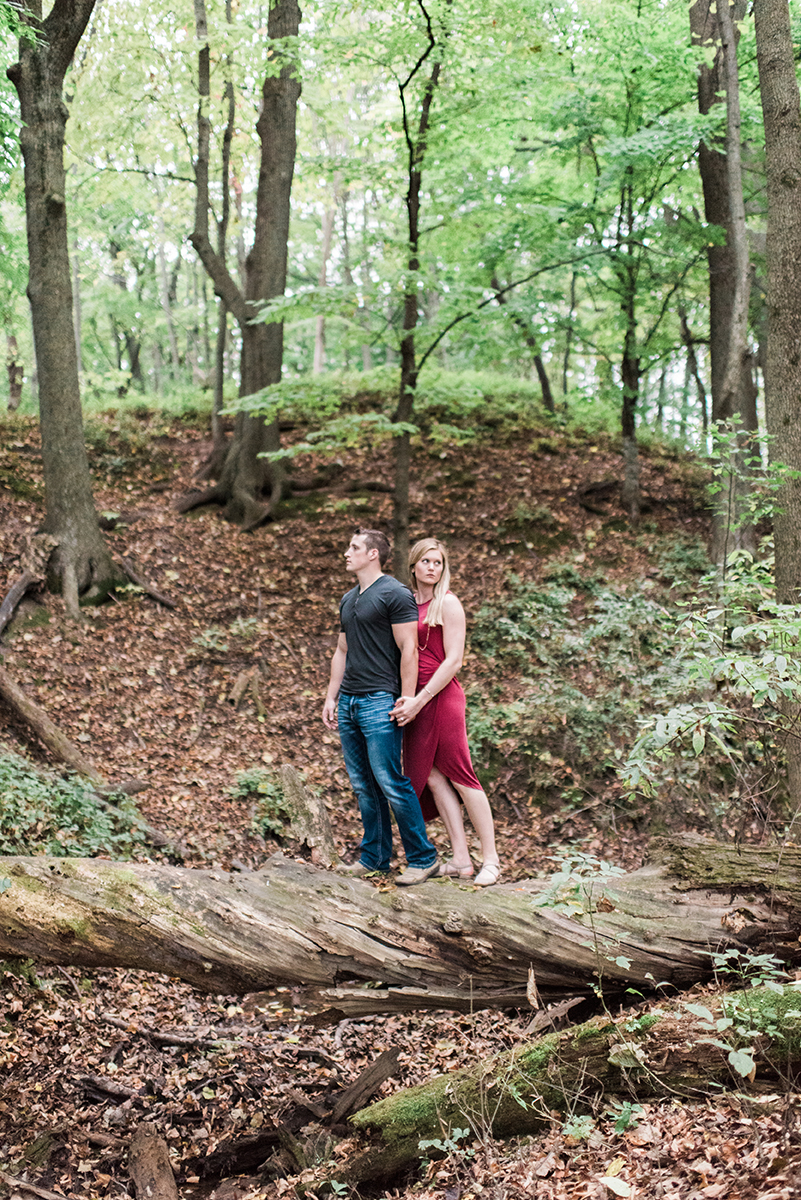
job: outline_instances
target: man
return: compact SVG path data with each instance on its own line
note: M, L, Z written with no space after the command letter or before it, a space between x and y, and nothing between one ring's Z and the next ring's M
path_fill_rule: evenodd
M332 659L330 681L322 715L326 728L338 729L350 781L358 800L364 831L360 861L343 870L354 877L389 870L392 848L390 809L394 813L406 854L407 866L395 882L402 887L423 882L438 871L436 849L427 837L420 805L411 783L401 770L402 731L390 716L398 696L415 694L417 679L417 606L409 589L383 572L390 550L388 539L379 531L361 528L353 537L345 553L346 569L355 575L358 584L344 595L340 605L341 633Z

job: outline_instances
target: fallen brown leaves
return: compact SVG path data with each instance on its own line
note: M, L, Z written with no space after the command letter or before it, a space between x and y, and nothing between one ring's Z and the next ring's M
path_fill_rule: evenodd
M215 510L179 518L169 502L187 490L207 448L197 432L179 425L150 443L123 445L110 423L108 446L95 451L97 509L120 514L108 541L151 584L178 604L172 612L139 594L90 612L82 631L67 623L57 598L22 613L4 655L4 665L112 780L145 778L152 786L137 799L146 818L189 847L199 863L256 865L272 848L252 829L252 804L229 794L237 772L255 765L293 763L327 798L342 852L354 852L359 840L358 818L335 739L323 730L319 717L336 632L338 595L349 585L340 556L354 525L388 523L390 500L379 493L303 497L275 524L245 535L224 524ZM126 972L51 972L40 989L4 976L0 1013L0 1159L10 1177L23 1177L64 1196L109 1197L127 1193L126 1145L138 1122L153 1121L165 1138L185 1196L272 1200L297 1194L291 1179L206 1179L204 1163L229 1163L219 1174L254 1173L275 1150L274 1126L301 1095L313 1103L351 1081L381 1050L398 1047L402 1074L382 1091L423 1081L518 1042L532 1014L422 1015L341 1022L335 1029L312 1032L301 1025L289 992L254 998L202 997L176 981ZM423 1200L510 1200L529 1195L557 1200L609 1196L786 1200L799 1187L799 1123L793 1096L646 1107L629 1130L616 1133L613 1118L601 1116L585 1141L571 1139L561 1127L523 1144L463 1149L427 1166L418 1182L386 1189L386 1196L414 1195ZM589 446L548 437L547 445L489 446L417 457L413 534L436 534L448 541L454 562L454 586L469 613L501 594L510 566L525 579L537 577L546 556L503 529L519 503L550 507L566 554L589 553L611 580L646 572L642 548L575 501L581 486L619 471L619 458L607 443ZM43 516L35 428L18 421L0 451L0 558L6 591L18 571L22 540ZM551 869L553 821L528 805L525 784L511 767L491 788L506 879ZM686 505L679 466L643 460L643 484L662 503L653 520L697 531L701 519ZM559 830L559 839L579 838L588 852L631 866L642 851L639 836L599 825L592 811ZM388 457L355 455L351 469L360 476L389 478ZM239 705L229 702L237 678L258 668L258 697L246 690ZM26 749L26 734L0 712L4 740Z

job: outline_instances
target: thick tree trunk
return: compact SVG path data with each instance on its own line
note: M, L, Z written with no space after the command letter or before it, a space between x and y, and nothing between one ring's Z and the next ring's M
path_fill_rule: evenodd
M283 346L283 324L251 324L266 300L282 295L285 290L291 190L296 144L296 111L301 87L295 64L287 61L278 74L264 79L261 112L256 126L261 145L261 153L253 247L246 261L244 292L239 289L222 258L212 248L208 234L208 118L202 114L208 95L208 70L203 81L203 54L201 50L201 96L198 157L196 165L197 193L195 228L190 239L213 282L216 293L239 322L242 340L240 395L245 397L281 380ZM178 506L182 512L205 503L222 503L227 518L245 528L253 528L266 519L278 504L285 486L285 470L280 461L260 457L280 450L280 437L277 419L268 424L241 411L236 418L234 435L217 485L186 500ZM297 0L282 0L270 10L268 28L270 39L296 38L301 17ZM205 8L201 0L194 0L199 40L205 40ZM262 502L263 492L269 492L269 504Z
M205 990L230 994L288 985L314 988L314 1002L341 1018L354 998L364 1011L397 1011L413 1006L463 1010L526 1005L531 971L542 1000L594 995L600 985L610 1002L632 988L645 993L668 983L679 990L711 975L710 951L733 945L798 957L801 920L801 851L722 846L685 840L668 846L662 861L625 877L577 879L570 898L584 904L583 916L546 894L545 881L531 881L480 891L439 880L402 894L275 856L259 872L228 876L224 872L41 857L0 859L0 874L10 885L0 896L0 954L82 966L120 966L175 975ZM383 984L385 989L337 990L347 980ZM733 892L746 894L742 903L732 899Z
M19 96L22 124L20 137L24 166L29 273L28 296L30 301L37 366L46 504L45 529L58 543L51 557L48 582L53 590L61 590L72 613L77 617L79 593L98 600L120 579L99 528L83 434L73 316L65 195L64 142L68 112L62 96L64 76L91 14L95 0L56 0L46 20L41 20L41 0L27 0L24 15L37 37L19 39L19 62L7 70Z
M755 11L758 68L765 131L768 209L766 250L768 331L765 371L765 397L769 432L772 436L771 458L801 471L801 356L798 341L801 324L801 109L788 4L787 0L756 0ZM801 478L787 479L780 493L774 523L777 598L781 603L797 605L801 599ZM792 803L801 805L801 739L792 735L788 740L788 782ZM784 707L785 718L797 730L801 716L801 706L788 699Z

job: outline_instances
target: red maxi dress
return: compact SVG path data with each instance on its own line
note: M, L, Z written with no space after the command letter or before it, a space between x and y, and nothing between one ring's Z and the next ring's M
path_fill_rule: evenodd
M404 731L404 768L420 801L424 818L427 822L438 815L433 796L426 783L434 765L453 783L477 790L483 790L472 766L466 732L466 695L455 677L423 707L415 719ZM424 622L429 602L418 606L418 634L419 658L418 692L428 683L445 658L442 625L430 626Z

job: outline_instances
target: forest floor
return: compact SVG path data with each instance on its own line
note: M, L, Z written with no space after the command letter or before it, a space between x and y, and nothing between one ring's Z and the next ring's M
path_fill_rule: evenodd
M388 482L392 470L386 452L348 453L340 487L295 498L279 521L246 535L226 525L213 509L178 517L172 503L189 489L209 448L204 433L190 423L161 421L143 412L140 420L96 419L91 441L98 509L119 521L108 540L153 586L177 602L173 612L137 591L90 611L81 630L66 620L60 599L27 602L2 643L2 665L115 784L136 778L150 785L136 799L143 816L187 847L186 865L252 870L277 848L253 829L255 795L241 795L237 775L290 762L324 795L343 857L356 857L361 829L336 740L320 723L341 593L349 586L342 553L356 525L388 525L392 499L368 487L349 494L347 480ZM266 997L204 997L178 981L133 972L42 969L38 986L5 974L0 998L0 1177L24 1177L57 1195L95 1198L127 1194L126 1142L139 1121L152 1120L168 1141L182 1195L237 1200L297 1195L291 1176L264 1183L233 1149L233 1141L271 1128L299 1092L316 1097L350 1082L383 1048L400 1048L400 1071L380 1095L515 1045L530 1022L531 1012L458 1016L443 1013L344 1021L334 1029L312 1030L286 990ZM415 457L412 535L439 535L452 551L454 588L469 614L503 596L510 574L535 581L554 559L591 568L620 583L649 577L668 591L653 549L661 540L705 535L699 468L685 456L652 452L642 458L642 482L650 510L636 535L621 517L614 488L585 489L620 477L621 458L611 440L544 431ZM649 1104L621 1121L620 1109L597 1114L593 1124L560 1120L542 1137L467 1147L372 1195L440 1200L629 1196L776 1200L798 1194L801 1178L801 1132L794 1091L777 1095ZM569 846L630 869L644 861L648 829L624 818L603 792L568 813L532 792L525 772L511 758L507 769L494 767L488 789L496 815L504 882L551 871ZM8 420L0 456L0 564L3 595L18 573L23 546L43 515L41 472L35 425ZM49 755L0 707L0 738L8 746L45 765ZM230 1180L207 1178L203 1161L227 1146ZM232 702L238 678L258 666L259 692ZM487 665L469 656L462 677L467 688L480 688ZM537 537L528 518L548 511L545 532ZM443 833L435 822L431 836L445 852Z

